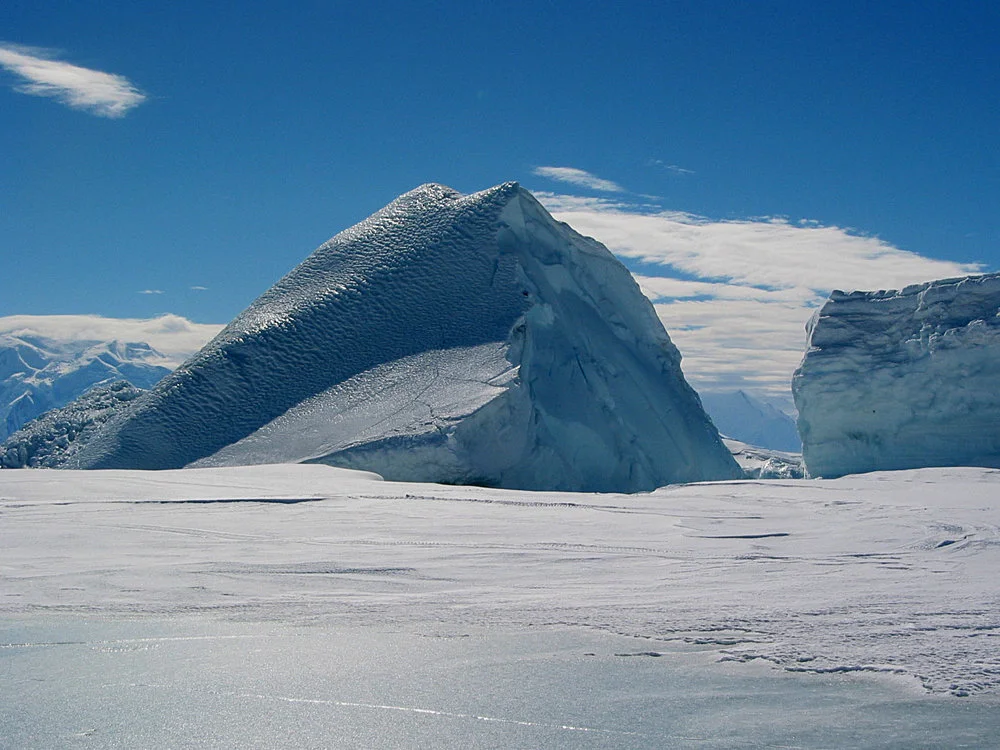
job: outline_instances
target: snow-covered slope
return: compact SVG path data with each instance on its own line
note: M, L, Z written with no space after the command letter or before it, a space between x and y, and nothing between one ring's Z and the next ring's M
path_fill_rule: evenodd
M801 444L794 419L772 405L754 397L741 390L730 392L701 392L700 396L705 409L720 432L724 435L752 445L779 451L795 453L801 451Z
M830 477L875 470L962 465L1000 467L1000 273L937 281L908 287L900 291L834 293L810 323L808 349L792 381L806 466L811 475Z
M150 388L172 369L172 362L146 343L84 339L60 339L39 335L29 328L16 328L12 330L0 330L0 440L48 410L67 404L95 385L123 379L140 388Z
M627 270L601 245L554 221L533 197L513 182L466 196L439 185L423 185L326 243L249 307L197 355L111 421L78 454L72 465L87 468L154 468L281 461L313 461L375 470L390 478L482 483L507 487L584 490L646 490L669 483L740 476L740 472L680 371L680 356Z

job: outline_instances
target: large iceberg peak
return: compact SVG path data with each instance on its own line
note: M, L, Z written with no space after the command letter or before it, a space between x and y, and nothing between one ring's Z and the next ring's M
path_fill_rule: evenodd
M438 184L421 185L327 242L260 297L193 358L103 427L72 461L83 468L153 468L289 461L312 461L373 470L393 479L480 483L517 488L642 491L673 482L737 477L739 470L681 373L679 354L629 272L602 245L555 221L529 192L510 182L466 196Z
M807 351L793 378L793 393L798 410L804 460L811 475L829 477L865 471L960 465L1000 467L1000 273L938 280L897 290L866 292L834 292L809 323Z

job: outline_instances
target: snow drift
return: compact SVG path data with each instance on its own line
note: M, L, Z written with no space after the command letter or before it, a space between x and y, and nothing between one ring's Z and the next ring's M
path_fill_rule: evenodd
M638 491L678 482L739 477L739 469L680 371L680 355L628 271L602 245L553 220L533 197L513 182L467 196L440 185L425 185L406 194L366 220L332 238L251 305L199 353L108 422L65 464L72 467L150 469L277 462L316 462L375 471L388 478L544 489Z
M1000 273L937 281L908 287L900 291L835 293L809 323L807 352L793 378L793 393L798 410L805 465L812 476L832 477L858 472L940 466L1000 466Z

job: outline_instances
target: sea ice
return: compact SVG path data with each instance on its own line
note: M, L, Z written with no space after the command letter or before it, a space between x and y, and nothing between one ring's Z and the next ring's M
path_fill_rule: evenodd
M555 493L380 481L375 475L318 465L271 465L171 471L0 471L0 593L0 620L48 623L59 617L107 622L194 618L194 623L233 622L462 635L478 628L535 634L553 627L635 638L608 655L702 649L733 665L756 662L798 675L881 675L911 682L915 690L945 695L1000 696L1000 619L995 574L1000 564L1000 470L956 468L873 473L836 479L717 482L670 486L649 494Z

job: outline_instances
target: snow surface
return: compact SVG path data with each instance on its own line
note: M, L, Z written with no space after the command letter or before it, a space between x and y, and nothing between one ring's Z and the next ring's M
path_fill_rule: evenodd
M869 474L832 480L746 481L682 485L638 495L531 492L382 481L375 475L315 465L283 465L153 472L11 470L0 472L1 615L6 621L60 615L111 620L182 616L208 620L379 628L413 633L483 627L528 634L552 627L638 638L637 654L695 646L736 665L757 660L796 675L877 674L909 679L927 692L956 695L1000 695L1000 598L995 577L1000 561L1000 471L970 468L934 469Z
M0 370L0 441L49 409L65 406L93 386L123 379L140 388L150 388L172 369L173 363L146 343L70 338L53 338L37 334L31 326L21 327L13 326L11 321L31 320L31 316L0 318Z
M794 419L771 404L740 390L727 392L701 392L700 396L704 407L721 434L744 443L788 453L800 453L802 446Z
M675 482L740 477L740 471L680 371L680 355L628 271L605 247L554 221L533 197L513 182L466 196L439 185L424 185L330 240L250 306L198 354L97 432L68 463L69 467L162 469L188 466L307 460L376 470L388 477L538 489L640 491Z
M856 472L936 466L1000 466L1000 273L930 282L895 291L834 293L809 324L808 349L792 380L806 467L812 476L834 477Z

